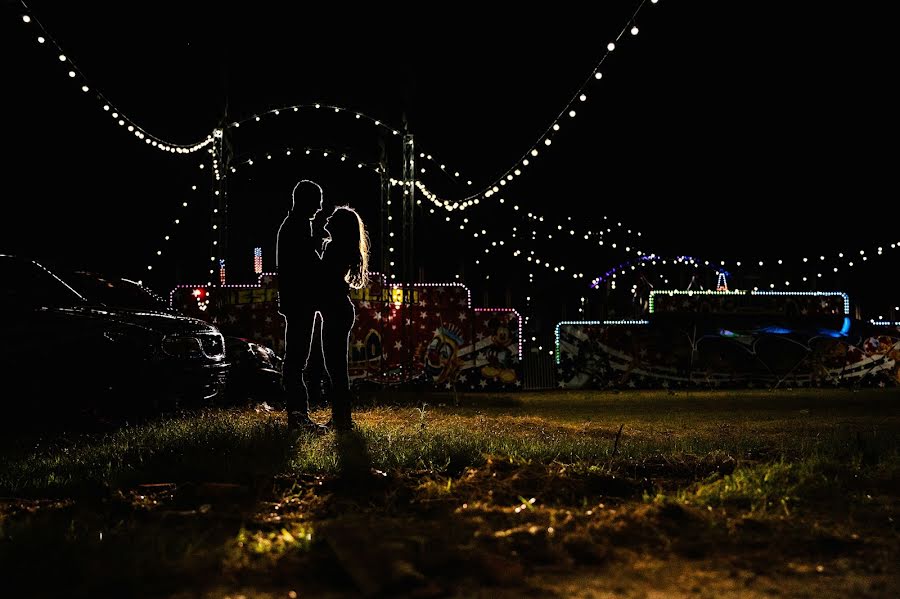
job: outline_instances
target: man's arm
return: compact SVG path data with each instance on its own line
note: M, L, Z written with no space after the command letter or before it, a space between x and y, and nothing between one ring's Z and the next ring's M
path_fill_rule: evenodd
M332 211L332 207L326 204L318 211L310 221L311 241L311 245L317 252L321 253L324 240L327 235L324 227L326 222Z

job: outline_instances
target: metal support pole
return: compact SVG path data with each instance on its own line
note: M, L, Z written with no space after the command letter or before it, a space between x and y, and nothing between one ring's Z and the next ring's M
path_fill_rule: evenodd
M404 282L412 284L416 275L416 268L414 234L415 180L415 154L414 135L406 133L403 138L403 235L402 258L403 266L402 273Z
M402 236L402 266L403 298L405 306L411 316L414 309L415 303L413 282L417 273L416 264L414 236L415 178L415 147L413 135L406 132L403 137ZM413 357L412 349L415 340L413 326L411 322L409 326L404 326L406 347L411 348L407 353L409 361L406 373L406 377L413 376L416 366L412 363Z
M229 168L231 155L231 148L225 137L224 129L214 129L213 158L213 190L211 220L214 231L214 240L211 255L214 259L210 264L210 270L214 271L209 282L217 285L221 284L219 266L221 261L227 267L228 238L227 233L228 222L227 213L227 173Z

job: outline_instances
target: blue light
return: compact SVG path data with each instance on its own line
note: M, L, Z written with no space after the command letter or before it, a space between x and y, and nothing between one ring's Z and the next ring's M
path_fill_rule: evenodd
M788 329L783 327L771 326L760 329L760 332L780 335L789 334L795 332L791 329Z
M828 329L819 329L818 332L821 335L830 337L834 338L845 337L848 335L850 328L851 324L851 320L849 317L845 317L842 327L840 331Z

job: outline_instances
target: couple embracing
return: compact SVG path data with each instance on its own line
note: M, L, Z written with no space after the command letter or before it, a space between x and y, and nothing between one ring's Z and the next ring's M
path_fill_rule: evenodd
M349 297L349 288L359 289L367 284L368 239L363 222L357 212L348 206L325 207L321 186L309 180L302 180L293 189L293 205L278 230L276 256L279 285L279 311L285 318L285 354L283 366L283 382L289 427L321 432L330 425L340 432L352 429L348 352L349 335L355 321L355 309ZM330 383L332 414L330 423L318 424L309 416L309 385L319 381L309 381L308 368L312 347L320 347ZM314 344L314 337L320 331L322 344Z

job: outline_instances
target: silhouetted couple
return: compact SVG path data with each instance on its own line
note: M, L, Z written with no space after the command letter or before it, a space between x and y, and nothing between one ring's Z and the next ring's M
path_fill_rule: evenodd
M316 183L304 179L296 185L293 192L293 205L278 231L276 257L279 282L279 311L285 318L285 354L283 366L283 382L289 427L317 431L326 428L311 419L309 413L309 385L320 383L309 379L309 362L316 332L321 331L321 348L328 377L332 410L331 425L338 430L352 429L350 384L348 366L348 341L355 319L355 309L349 297L349 288L361 288L367 283L368 239L363 222L357 213L348 206L336 206L333 211L324 209L322 190Z

